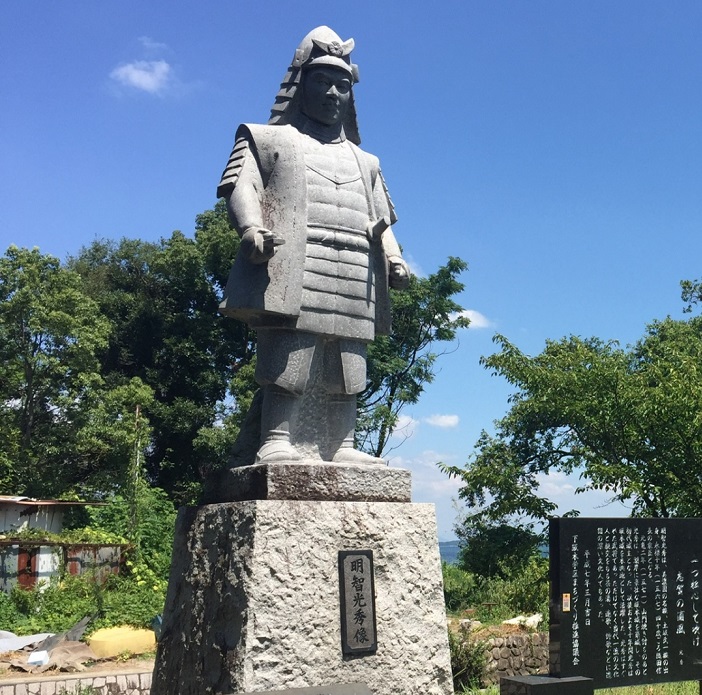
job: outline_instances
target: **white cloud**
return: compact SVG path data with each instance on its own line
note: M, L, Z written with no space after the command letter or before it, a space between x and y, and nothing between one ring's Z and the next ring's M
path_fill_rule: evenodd
M151 61L144 61L138 60L117 67L110 74L110 78L124 86L147 92L156 95L162 94L173 81L172 67L165 60Z
M494 327L494 323L481 313L475 310L468 309L451 315L451 319L454 320L459 317L464 317L470 319L470 324L469 329L481 329Z
M617 517L631 515L631 507L613 499L612 491L596 490L586 490L576 494L576 489L584 484L576 473L567 474L560 471L553 471L537 476L539 494L549 498L558 505L557 514L562 514L573 509L578 510L582 516L600 517L605 516Z
M575 487L564 473L557 471L546 474L542 474L537 477L540 492L544 497L551 498L567 498L571 498L575 493Z
M443 476L437 467L438 462L448 463L456 458L455 455L443 453L428 449L412 457L394 456L390 458L390 465L397 467L413 469L416 471L423 469L431 471L432 475Z
M406 457L400 456L391 457L389 463L391 467L409 470L412 476L412 502L431 503L435 505L439 539L450 539L455 537L454 529L457 512L457 504L463 505L456 502L458 492L462 484L460 479L450 478L438 468L437 463L455 464L457 458L454 454L437 452L433 450L425 450L417 454Z
M404 253L403 256L409 267L412 274L418 277L426 277L426 273L418 262L414 259L412 255L408 253Z
M393 432L392 436L400 438L402 441L413 436L415 434L419 421L408 415L402 414L399 416Z
M426 423L432 426L440 428L451 428L456 427L459 423L459 416L455 414L435 414L423 419Z
M165 51L169 48L166 44L158 42L147 36L142 36L138 39L142 46L142 47L149 51Z
M423 481L423 487L435 496L440 503L445 503L444 498L457 494L463 483L459 478L450 478L442 473L442 477Z

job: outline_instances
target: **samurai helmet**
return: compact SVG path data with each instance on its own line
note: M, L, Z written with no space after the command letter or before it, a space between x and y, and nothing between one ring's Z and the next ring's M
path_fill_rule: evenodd
M293 60L283 80L271 111L269 125L280 125L293 124L301 111L299 91L302 73L311 66L322 65L338 68L347 72L353 84L359 81L357 66L350 61L350 54L356 44L352 38L344 41L329 27L321 26L314 29L306 35L296 50ZM355 106L352 92L351 98L343 125L346 137L356 144L360 144Z

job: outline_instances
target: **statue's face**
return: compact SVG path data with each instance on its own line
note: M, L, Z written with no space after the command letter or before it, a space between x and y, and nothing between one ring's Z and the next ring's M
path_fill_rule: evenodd
M313 120L325 125L335 125L343 120L351 98L352 81L343 69L321 65L310 69L303 74L302 95L302 112Z

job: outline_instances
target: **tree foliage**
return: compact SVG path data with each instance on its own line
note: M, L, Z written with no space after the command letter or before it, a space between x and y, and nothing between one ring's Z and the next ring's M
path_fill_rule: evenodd
M441 354L434 347L440 343L450 343L455 340L457 331L469 325L469 319L462 315L463 309L453 298L465 287L457 277L467 268L467 264L459 258L450 257L445 265L426 278L412 276L408 289L401 291L391 291L393 325L391 335L377 337L368 350L368 385L359 399L359 424L356 436L361 448L379 458L386 449L401 410L405 405L416 403L424 389L434 378L435 362Z
M702 280L683 280L681 283L681 298L686 304L683 310L686 314L692 312L694 307L702 302Z
M176 513L172 502L163 490L151 486L140 480L136 492L136 499L138 506L138 532L133 526L132 501L121 494L114 494L106 499L107 505L87 508L90 527L109 533L125 535L134 546L132 553L133 559L137 559L150 569L161 580L167 580L170 563Z
M0 410L0 488L3 492L44 496L75 494L129 495L136 470L178 504L196 500L208 472L224 464L254 395L255 335L245 324L220 316L218 306L239 242L223 202L197 216L193 239L177 231L155 242L136 239L96 240L62 265L57 259L13 246L0 262ZM392 335L379 338L369 349L368 386L360 400L358 433L361 446L379 457L385 449L402 407L417 401L427 383L432 381L440 346L454 341L457 329L469 325L454 297L464 288L458 277L467 267L461 259L453 258L427 278L413 278L406 292L392 292L394 323Z
M533 559L540 559L539 546L544 540L543 535L524 525L512 523L482 522L471 522L467 520L461 524L456 529L461 544L457 564L463 570L482 577L508 579L519 575Z
M61 266L58 259L40 252L11 246L0 260L0 456L0 488L4 492L32 494L55 494L89 479L106 459L120 451L121 394L106 390L97 356L107 343L109 326L77 274Z
M459 476L463 483L460 493L478 518L500 520L514 513L542 519L553 513L557 505L537 493L538 476L555 471L581 473L581 490L595 489L609 492L612 499L631 504L632 514L659 517L700 515L702 508L702 318L679 321L668 318L649 325L645 335L633 346L624 350L613 342L573 337L547 342L545 350L534 358L524 354L503 336L495 336L501 351L483 359L483 364L515 387L508 414L496 424L495 436L482 432L474 453L466 468L444 467L449 474Z
M227 403L228 388L237 366L251 359L253 350L249 332L241 323L222 319L217 310L220 295L238 245L238 237L227 221L225 208L221 204L197 217L194 240L177 231L155 243L129 239L118 242L96 241L71 260L70 266L82 276L88 290L109 322L110 330L107 346L99 354L101 372L107 383L117 387L136 377L153 389L152 402L141 404L152 428L151 440L146 453L146 466L149 479L181 502L191 501L197 497L203 472L231 441L231 432L221 426L232 408Z

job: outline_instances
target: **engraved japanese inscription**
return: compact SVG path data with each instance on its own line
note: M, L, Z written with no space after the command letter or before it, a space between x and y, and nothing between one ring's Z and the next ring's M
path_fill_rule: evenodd
M377 651L374 579L373 568L373 550L354 550L352 551L340 551L338 560L340 587L341 631L342 653L347 654L372 653Z
M702 575L702 519L555 519L550 524L551 595L551 670L554 675L592 677L596 688L625 685L687 680L702 680Z

